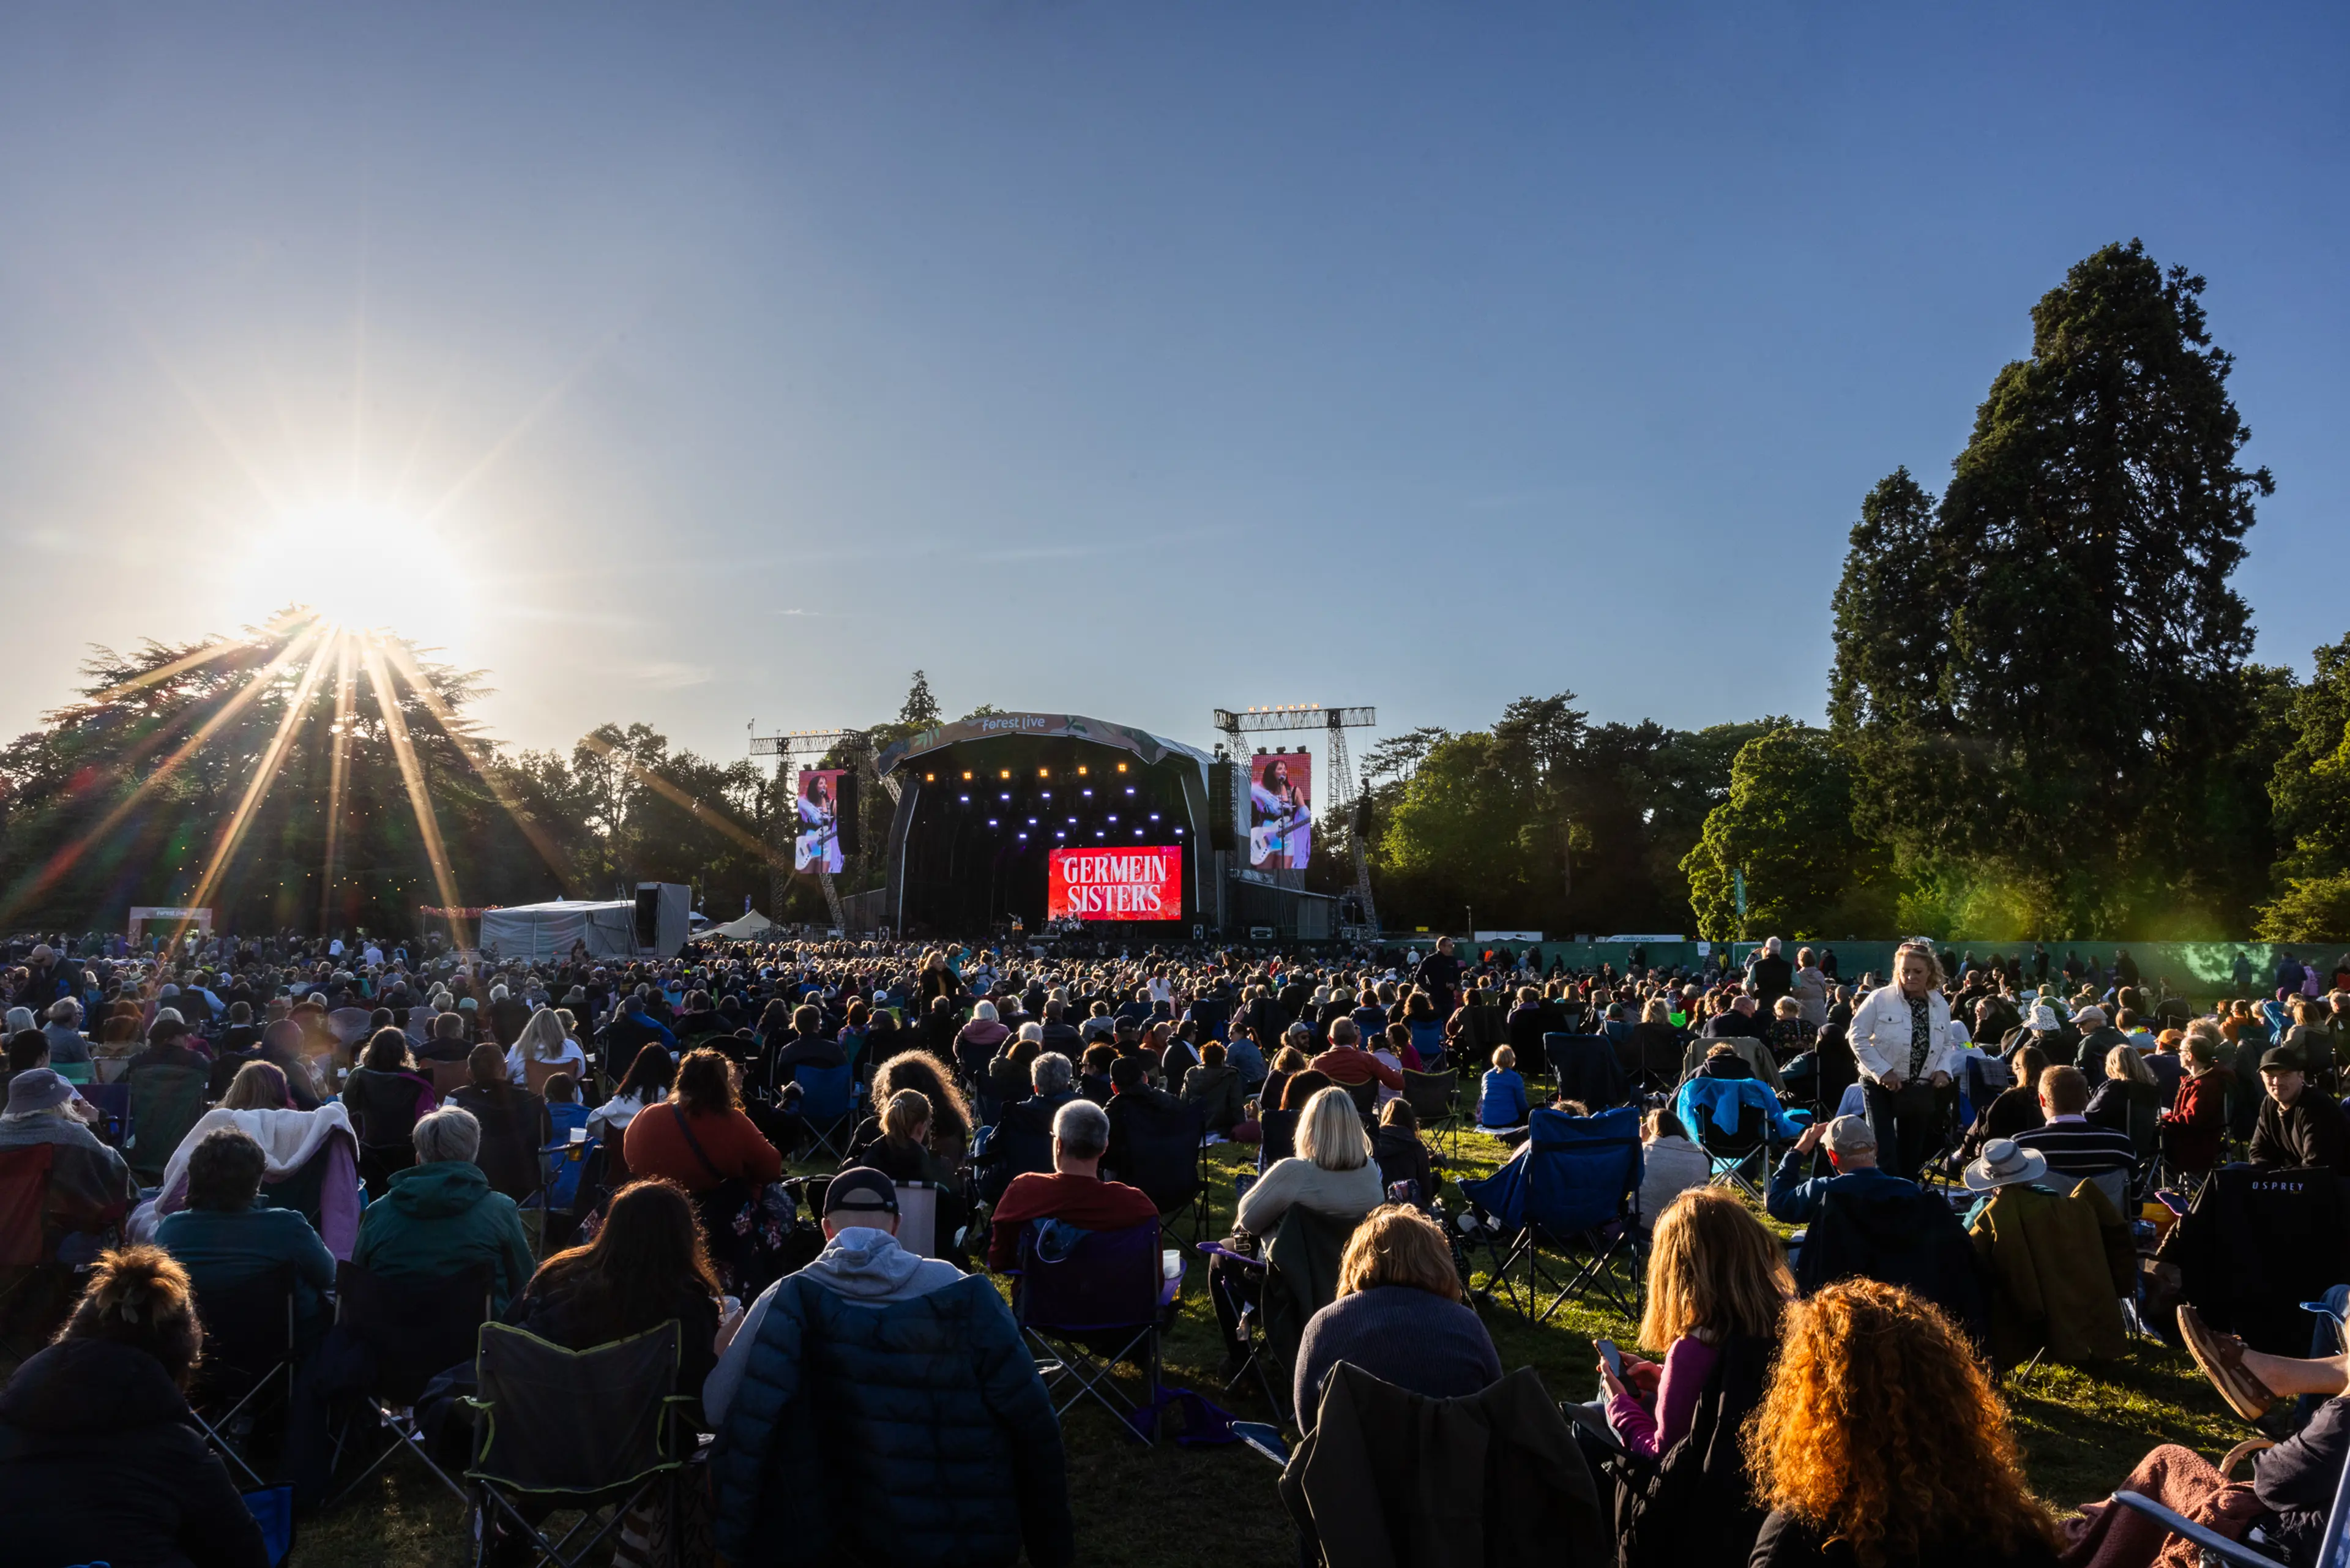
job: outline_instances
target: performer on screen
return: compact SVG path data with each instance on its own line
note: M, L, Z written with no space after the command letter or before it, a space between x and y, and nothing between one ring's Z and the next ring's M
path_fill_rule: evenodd
M1275 759L1266 766L1259 779L1252 784L1253 824L1251 864L1286 870L1303 867L1309 858L1310 805L1304 790L1291 782L1286 761Z
M818 773L811 773L796 804L804 827L798 838L795 858L796 868L802 871L821 867L837 875L844 868L845 860L838 851L837 810L829 781Z

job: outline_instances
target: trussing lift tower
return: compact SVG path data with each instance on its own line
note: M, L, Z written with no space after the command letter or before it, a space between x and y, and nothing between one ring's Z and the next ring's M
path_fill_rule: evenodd
M1345 734L1348 728L1375 726L1375 707L1324 707L1319 704L1292 704L1235 711L1218 709L1213 711L1213 725L1227 737L1228 748L1238 766L1244 771L1250 766L1244 734L1306 731L1325 731L1329 786L1335 805L1344 812L1356 877L1356 893L1364 926L1375 934L1379 927L1371 888L1354 782Z
M793 760L796 758L820 759L827 753L838 753L858 774L866 790L880 784L894 801L899 793L897 779L879 780L875 752L866 732L855 730L821 730L752 737L749 753L754 757L776 757L777 808L769 815L769 901L772 919L782 911L787 878L792 873L793 842L797 822ZM845 910L831 874L819 863L816 874L825 895L833 925L846 933L847 927ZM860 849L858 859L860 873L865 853Z

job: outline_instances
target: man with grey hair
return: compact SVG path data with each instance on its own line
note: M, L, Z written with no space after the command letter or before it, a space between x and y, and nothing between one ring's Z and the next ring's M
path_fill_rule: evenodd
M1056 1053L1044 1052L1031 1063L1031 1081L1035 1096L1038 1100L1055 1102L1055 1113L1063 1098L1073 1092L1073 1071L1069 1058Z
M1021 1234L1028 1224L1050 1219L1087 1231L1114 1231L1159 1220L1158 1205L1138 1189L1099 1178L1099 1166L1110 1137L1109 1118L1101 1107L1081 1098L1073 1098L1056 1110L1052 1122L1053 1171L1049 1174L1032 1172L1014 1177L993 1211L987 1263L998 1272L1017 1266Z
M1916 1184L1878 1168L1878 1139L1864 1116L1844 1116L1807 1127L1783 1158L1768 1184L1766 1209L1771 1217L1787 1224L1808 1224L1819 1217L1830 1191L1865 1190L1867 1195L1889 1194L1897 1189L1918 1192ZM1801 1179L1814 1148L1825 1144L1835 1176Z
M379 1276L447 1277L487 1262L494 1268L493 1296L497 1312L527 1283L536 1264L515 1200L493 1189L475 1160L481 1145L481 1126L470 1112L452 1106L419 1118L411 1133L418 1164L392 1175L385 1197L364 1210L351 1262Z
M1791 961L1783 956L1782 939L1771 935L1751 960L1747 972L1748 983L1758 1007L1767 1015L1780 997L1793 992L1794 969Z

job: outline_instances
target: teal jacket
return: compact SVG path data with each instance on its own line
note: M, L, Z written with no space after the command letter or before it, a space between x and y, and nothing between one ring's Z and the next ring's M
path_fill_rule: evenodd
M535 1269L531 1248L515 1201L492 1189L481 1169L471 1163L449 1161L417 1166L393 1174L385 1198L367 1205L351 1262L377 1275L443 1276L458 1273L485 1261L495 1265L494 1306L499 1313L525 1286Z
M289 1265L294 1277L297 1322L307 1341L322 1329L328 1314L324 1294L333 1288L337 1262L301 1211L272 1207L260 1199L252 1207L240 1210L182 1210L162 1219L154 1240L186 1268L200 1293L207 1288L230 1288L256 1280L279 1265Z

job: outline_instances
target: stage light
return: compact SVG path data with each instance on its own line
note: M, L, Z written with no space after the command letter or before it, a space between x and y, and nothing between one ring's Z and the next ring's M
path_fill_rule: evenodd
M934 773L926 773L924 776L925 782L936 782L936 776ZM966 777L970 776L966 774Z
M1128 764L1122 762L1117 764L1117 771L1124 774L1128 770Z
M962 777L965 782L971 781L973 775L971 771L965 770L962 774Z
M1180 826L1174 827L1174 833L1179 836L1183 835L1185 830Z
M1059 838L1064 838L1067 836L1065 830L1056 830L1055 836Z
M1133 830L1136 837L1143 836L1143 829L1139 827Z
M1005 769L1001 771L1001 778L1007 780L1012 776L1010 769Z
M1160 814L1151 813L1149 820L1155 822L1160 820Z
M1049 778L1050 773L1048 768L1040 767L1038 771L1038 776L1041 778Z
M1030 826L1037 826L1038 819L1031 816L1028 820Z
M1092 791L1088 788L1081 790L1081 795L1087 798L1090 798L1092 794Z
M1081 776L1087 775L1088 771L1087 767L1081 763L1077 768L1077 774Z
M971 797L967 793L959 796L961 804L970 804Z
M1118 822L1118 817L1114 813L1107 816L1107 820L1110 823L1114 824Z
M998 819L989 819L988 826L992 828L999 826Z
M1103 830L1096 830L1095 836L1097 839L1105 837L1105 834Z
M1130 796L1136 794L1135 786L1128 785L1125 791L1126 794Z

